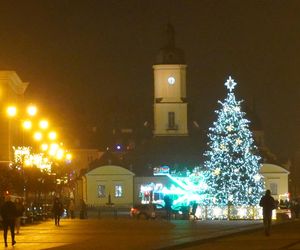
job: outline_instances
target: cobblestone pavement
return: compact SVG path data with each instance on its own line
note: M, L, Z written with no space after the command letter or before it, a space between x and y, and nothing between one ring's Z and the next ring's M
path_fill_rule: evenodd
M47 249L67 250L68 249L129 249L160 249L167 248L172 249L179 245L181 247L190 242L198 242L202 240L209 239L245 230L256 228L262 233L262 221L184 221L176 220L172 221L158 220L135 220L127 218L109 219L89 219L85 220L73 219L75 220L65 219L61 221L61 226L56 227L53 221L47 221L39 224L22 227L20 234L16 236L17 243L13 248L9 239L9 247L5 249L24 249L28 250ZM1 237L0 245L0 249L5 247Z

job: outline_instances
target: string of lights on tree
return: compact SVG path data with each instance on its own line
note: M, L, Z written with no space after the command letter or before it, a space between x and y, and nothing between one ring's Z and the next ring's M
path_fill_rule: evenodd
M221 105L221 109L216 111L217 119L209 130L208 139L209 137L208 149L205 153L206 160L203 164L210 173L206 181L209 188L209 193L211 198L210 203L215 206L228 206L226 205L240 206L244 205L249 206L253 206L257 205L263 192L263 181L262 177L259 173L260 165L260 157L257 153L257 149L254 143L253 137L249 127L249 122L245 117L245 113L241 111L241 101L237 101L233 92L237 84L230 76L225 84L228 90L227 96L223 102L219 101Z

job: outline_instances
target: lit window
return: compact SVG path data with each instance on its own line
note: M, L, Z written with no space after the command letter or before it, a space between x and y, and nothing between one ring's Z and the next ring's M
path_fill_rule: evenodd
M106 196L105 193L105 185L98 185L98 197L101 198Z
M115 197L118 198L123 196L123 189L122 185L115 185Z
M277 191L278 187L277 183L270 183L270 190L272 195L277 195L278 193L278 189Z

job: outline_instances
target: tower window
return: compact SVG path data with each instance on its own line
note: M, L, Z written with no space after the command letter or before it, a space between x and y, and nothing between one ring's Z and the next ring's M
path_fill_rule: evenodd
M277 195L278 193L278 187L277 183L270 183L270 190L272 195Z
M168 112L168 128L170 129L174 129L175 127L175 112Z

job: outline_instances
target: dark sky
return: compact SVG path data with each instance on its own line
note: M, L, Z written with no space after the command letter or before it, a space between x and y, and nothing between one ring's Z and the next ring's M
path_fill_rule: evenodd
M229 74L238 82L237 95L239 99L244 99L246 105L251 106L254 99L257 114L261 120L266 136L267 143L275 153L291 155L295 149L300 147L300 14L300 0L244 0L228 1L211 0L167 1L157 0L115 1L87 0L77 1L55 0L0 1L0 70L15 70L23 81L31 82L26 97L28 101L32 100L39 103L56 121L69 129L70 133L77 133L81 129L80 135L85 137L85 127L94 125L98 127L99 135L104 140L113 126L140 128L144 120L152 120L153 80L152 66L159 48L163 46L163 32L168 21L172 22L176 32L176 45L184 50L188 67L188 94L190 106L189 113L192 119L197 121L203 129L207 129L215 119L214 110L218 107L217 100L224 98L226 93L224 82Z

